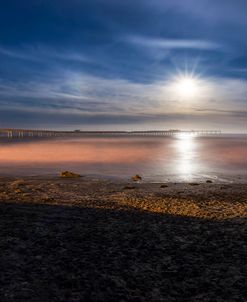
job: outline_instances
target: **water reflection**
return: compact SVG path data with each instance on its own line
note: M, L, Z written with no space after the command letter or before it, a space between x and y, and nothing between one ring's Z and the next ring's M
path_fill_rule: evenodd
M180 134L176 136L176 139L175 146L177 153L177 162L176 167L177 173L186 177L187 178L192 178L192 175L196 173L195 153L196 149L195 135L193 134Z
M247 136L213 137L203 137L185 134L181 134L174 137L104 137L80 138L38 139L0 140L0 175L27 175L52 173L56 174L62 170L69 170L88 175L104 175L128 178L134 174L141 174L145 180L156 181L188 181L197 180L223 175L247 175Z

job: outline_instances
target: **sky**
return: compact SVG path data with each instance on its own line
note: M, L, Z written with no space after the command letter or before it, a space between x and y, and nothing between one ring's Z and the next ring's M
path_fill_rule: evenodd
M247 132L247 0L127 0L123 1L109 0L9 0L1 3L0 16L0 128L8 127L15 128L106 130L219 129L226 132Z

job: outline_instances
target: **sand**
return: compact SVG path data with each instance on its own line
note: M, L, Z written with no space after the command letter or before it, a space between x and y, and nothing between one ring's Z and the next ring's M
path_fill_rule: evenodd
M246 238L247 196L247 184L183 183L138 183L89 178L63 179L56 177L30 177L16 178L0 178L0 245L1 249L0 268L0 301L230 301L246 301L247 275L247 242Z

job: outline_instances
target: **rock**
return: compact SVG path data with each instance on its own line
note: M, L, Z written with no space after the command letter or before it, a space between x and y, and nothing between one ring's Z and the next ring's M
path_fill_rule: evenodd
M137 175L132 176L132 180L134 181L138 181L142 180L142 177L140 175L136 174Z
M23 193L22 196L24 198L28 198L30 200L31 197L32 199L32 195L29 193Z
M213 181L211 180L206 180L206 183L213 183Z
M199 183L193 182L192 183L188 183L190 184L188 185L195 186L199 185Z
M10 183L10 187L14 189L20 188L19 187L24 185L25 184L23 179L18 179Z
M81 175L79 174L68 171L62 171L60 174L61 177L68 178L74 178L81 177Z
M125 190L133 189L137 189L135 188L137 187L128 185L123 188Z
M169 186L167 184L163 184L159 186L161 187L159 188L165 188Z

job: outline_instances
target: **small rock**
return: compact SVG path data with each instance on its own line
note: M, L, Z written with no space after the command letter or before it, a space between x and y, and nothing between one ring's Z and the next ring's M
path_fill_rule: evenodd
M134 186L127 186L129 185L126 186L122 189L127 190L132 189L136 189L136 187Z
M190 184L188 185L195 186L199 185L199 183L193 182L192 183L188 183Z
M136 174L137 175L132 176L132 180L134 181L138 181L142 180L142 177L140 175Z
M161 188L165 188L169 186L167 184L163 184L159 187Z
M213 183L213 181L211 180L206 180L206 183Z
M22 193L23 198L24 197L28 197L32 195L29 193Z
M81 175L79 174L68 171L62 171L60 174L61 177L70 178L74 178L81 177Z
M13 188L18 188L20 186L24 185L24 180L22 179L18 179L14 181L9 185Z

